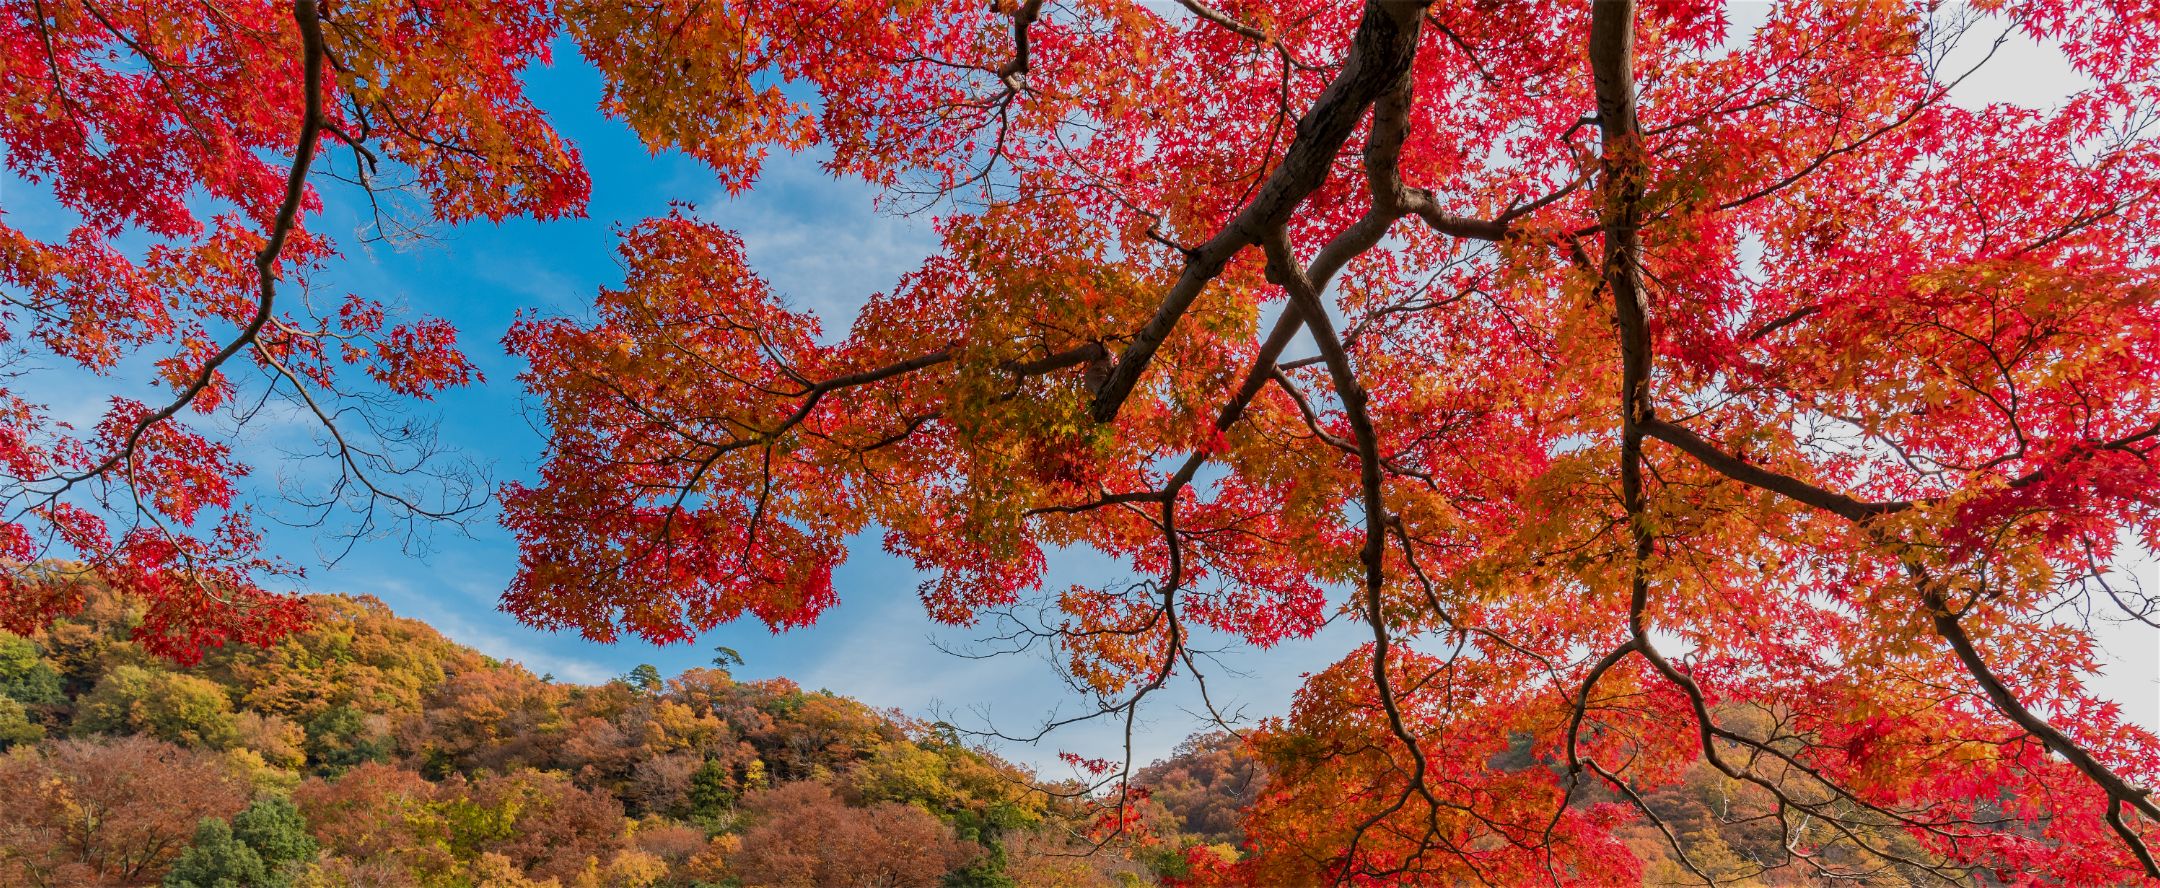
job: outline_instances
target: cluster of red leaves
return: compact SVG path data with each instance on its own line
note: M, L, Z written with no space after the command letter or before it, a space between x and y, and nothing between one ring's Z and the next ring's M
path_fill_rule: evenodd
M622 253L630 272L623 289L602 292L599 324L589 328L558 319L520 321L508 334L508 345L533 363L527 379L563 382L545 389L545 413L555 433L539 485L511 484L503 493L510 524L521 540L521 572L505 600L510 611L536 624L577 627L594 638L612 639L617 625L663 642L751 613L776 627L806 624L834 599L831 574L842 553L831 528L844 520L805 456L744 433L746 429L783 422L796 408L760 396L830 372L814 344L816 321L782 307L745 269L738 237L679 214L646 223L626 235ZM576 597L553 594L567 583L581 588ZM776 412L760 415L735 412L762 406Z
M559 25L544 3L467 2L426 4L222 2L189 5L28 0L0 4L0 131L8 173L43 191L26 227L0 216L0 347L9 366L30 367L53 386L0 391L1 594L7 623L27 627L65 610L68 602L11 600L40 558L67 557L151 604L144 635L160 652L185 659L231 638L263 639L296 625L300 608L258 584L276 565L265 558L240 496L247 467L233 456L230 432L201 421L223 408L251 415L233 396L268 385L328 419L359 378L397 394L420 397L476 378L449 325L435 319L390 320L376 301L351 295L332 317L315 316L301 297L309 275L336 255L304 222L323 208L306 175L350 158L340 179L408 179L441 220L563 215L581 209L588 181L575 156L524 96L519 73L545 55ZM153 367L158 389L129 392L124 382ZM86 431L73 427L67 415L107 404Z

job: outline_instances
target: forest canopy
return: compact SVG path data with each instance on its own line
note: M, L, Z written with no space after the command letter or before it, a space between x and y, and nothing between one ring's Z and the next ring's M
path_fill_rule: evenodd
M684 819L695 776L738 749L606 762L618 734L717 731L697 704L672 728L671 694L736 695L655 675L574 694L515 669L452 669L438 659L358 684L246 660L321 636L324 601L271 591L294 566L264 546L249 435L295 417L318 443L308 480L280 494L331 542L499 517L518 551L502 607L535 628L678 643L734 620L803 627L839 600L833 571L864 538L921 570L926 613L1020 650L1049 651L1092 717L1135 726L1166 685L1206 682L1213 639L1261 651L1344 621L1361 637L1235 743L1267 773L1230 825L1207 803L1176 816L1236 847L1183 855L1175 878L1206 884L1628 883L1652 878L2105 884L2160 878L2160 738L2093 691L2095 618L2160 627L2160 601L2127 579L2160 548L2160 5L2132 0L1782 2L1742 26L1718 0L1421 3L1404 0L493 2L0 0L0 137L7 169L68 222L0 227L0 624L37 645L0 711L0 733L23 745L60 724L126 745L70 738L8 760L33 783L110 754L210 767L194 750L248 749L274 773L371 773L368 805L438 813L412 847L502 850L399 864L512 885L652 861L523 830L505 806L609 823L615 806ZM503 339L547 443L499 486L475 474L410 411L479 375L453 325L370 294L328 295L350 242L313 227L333 201L371 219L359 243L420 221L449 227L574 218L592 206L585 161L526 85L560 55L601 77L600 110L652 152L693 158L730 193L756 190L769 157L816 148L829 175L878 189L882 208L932 220L936 250L852 317L823 317L767 284L725 215L681 204L618 231L620 276L578 311L524 310ZM910 843L946 872L999 863L956 810L819 784L820 749L744 741L785 785L742 805L757 816ZM192 846L272 871L292 863L324 782L204 819ZM1072 755L1094 837L1142 834L1153 796L1128 748ZM2046 47L2076 78L2047 108L1953 97L2012 40ZM118 600L141 662L111 663L54 638ZM539 737L564 699L644 713ZM1113 566L1067 589L1045 582L1051 556L1076 550ZM800 862L752 825L722 858ZM1180 781L1240 772L1192 759L1157 776ZM360 862L373 850L309 839Z

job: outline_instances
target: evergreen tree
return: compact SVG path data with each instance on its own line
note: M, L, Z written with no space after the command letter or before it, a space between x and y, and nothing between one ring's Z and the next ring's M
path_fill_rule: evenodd
M305 725L306 757L326 773L339 773L361 763L388 760L391 750L390 741L370 731L364 714L348 705L329 708Z
M283 888L290 881L275 881L270 869L260 855L237 838L228 822L215 818L205 818L199 824L192 844L176 861L164 880L164 888Z
M663 679L657 668L650 664L640 664L628 673L623 680L627 684L645 694L658 694L663 686Z
M230 823L216 818L206 818L199 824L191 847L180 856L164 880L164 888L289 888L297 872L316 855L317 847L296 807L284 798L264 798L235 814Z
M306 822L292 802L284 798L272 797L258 800L234 816L231 825L234 836L257 853L273 869L303 863L314 857L317 847L315 840L309 835Z
M688 796L691 820L708 823L714 822L732 808L737 796L730 771L717 760L708 759L691 775Z

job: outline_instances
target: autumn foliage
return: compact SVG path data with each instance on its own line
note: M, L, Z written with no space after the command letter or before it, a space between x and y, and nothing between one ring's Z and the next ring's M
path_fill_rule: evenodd
M41 236L0 219L0 268L8 361L74 369L86 385L67 400L104 406L92 424L56 416L50 388L0 391L0 466L6 471L0 553L14 567L0 583L0 618L21 632L74 603L41 598L20 572L42 555L66 553L151 603L143 638L160 651L183 659L218 641L273 639L302 616L297 601L262 592L257 578L284 566L262 552L254 520L234 501L249 470L210 419L222 409L246 422L260 412L266 390L323 422L338 481L306 495L317 506L356 505L391 518L443 517L469 506L452 495L397 484L392 476L424 470L431 453L398 435L363 436L368 423L346 414L348 396L378 388L416 399L475 378L448 325L435 318L391 318L377 301L356 294L317 300L306 293L309 274L335 258L336 246L305 226L322 201L315 180L354 180L368 190L391 174L442 222L579 212L588 183L575 155L523 96L518 73L545 56L557 23L546 5L479 2L441 6L224 3L190 6L23 1L0 10L0 129L8 174L45 188L69 226ZM117 383L148 370L164 385L147 396Z
M569 46L605 78L603 106L654 150L693 156L732 190L753 189L768 154L820 146L829 172L881 187L887 207L935 216L940 248L852 319L815 317L763 283L721 215L685 207L621 231L622 280L579 317L526 313L506 338L551 436L537 475L499 491L521 560L504 606L536 626L673 642L747 615L779 629L808 623L837 598L831 572L863 532L929 574L921 598L936 619L1051 644L1101 717L1132 719L1165 683L1203 677L1196 637L1266 648L1346 616L1367 635L1249 738L1271 777L1243 821L1244 854L1192 860L1194 880L1259 883L1637 882L1647 875L1627 836L1665 839L1653 867L1697 877L2117 882L2158 877L2160 741L2085 686L2099 660L2084 612L2153 621L2160 606L2121 579L2160 545L2159 223L2160 7L2140 2L1789 2L1740 27L1715 0L1544 3L1282 2L351 3L140 5L9 0L0 21L0 130L10 169L81 220L50 236L0 224L7 350L108 383L141 366L165 382L155 397L116 396L82 429L12 383L1 398L0 617L21 633L85 605L67 586L26 580L41 557L64 556L145 603L142 643L184 660L226 640L266 644L306 616L298 600L267 594L232 442L198 420L245 393L282 396L320 424L335 482L313 505L406 521L448 517L472 505L424 483L426 447L352 433L333 403L419 397L475 378L449 327L354 296L330 307L299 298L337 248L305 224L330 196L372 207L392 176L444 223L579 213L587 184L575 153L523 92L520 71ZM2045 110L1952 95L2010 39L2059 51L2081 82ZM552 716L520 678L469 691L494 703L434 723L443 768L492 768L494 730ZM1691 781L1728 790L1781 840L1723 839L1659 806ZM309 757L366 759L379 728L335 708L307 713ZM1049 554L1091 550L1120 571L1094 585L1044 589ZM1115 758L1094 772L1112 825L1144 806ZM669 796L684 764L591 763ZM114 724L194 718L151 707Z
M148 603L91 582L85 614L59 620L32 638L0 633L0 699L16 705L0 718L0 887L164 886L170 888L686 888L729 885L995 888L1116 886L1119 871L1154 882L1147 859L1169 859L1187 840L1173 829L1098 842L1082 788L1042 777L957 741L948 730L780 679L738 680L722 669L694 669L644 685L635 675L596 686L563 683L460 646L368 598L308 597L309 626L269 646L227 645L180 669L134 640Z

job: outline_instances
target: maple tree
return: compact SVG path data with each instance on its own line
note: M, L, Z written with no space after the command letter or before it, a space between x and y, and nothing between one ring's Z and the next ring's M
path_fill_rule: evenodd
M41 887L140 885L155 879L162 869L185 851L198 820L205 817L228 817L246 804L238 783L212 754L178 748L144 737L62 741L44 750L22 750L0 758L0 786L12 801L8 816L0 819L0 878L5 884Z
M930 575L921 597L938 620L1009 625L1018 644L1053 644L1098 715L1130 720L1171 679L1205 680L1195 632L1266 647L1352 614L1371 639L1307 681L1290 713L1250 734L1270 779L1243 826L1249 854L1193 861L1198 881L1629 882L1643 875L1619 836L1648 824L1694 876L1774 869L2099 883L2153 876L2160 742L2086 687L2099 652L2072 612L2099 606L2154 624L2160 607L2118 578L2160 543L2155 252L2160 12L2146 4L1992 0L1961 6L1836 0L1783 4L1746 32L1713 0L1609 0L1592 4L1237 2L604 3L142 7L11 0L0 28L7 162L84 220L58 241L0 226L9 343L104 375L140 355L171 385L168 400L121 400L81 434L13 391L0 412L7 560L23 575L54 541L148 603L143 635L181 657L222 639L267 640L300 615L251 579L270 565L233 501L239 466L226 443L182 419L234 401L243 364L323 420L344 503L419 519L449 511L380 480L405 464L343 434L325 402L364 380L414 398L473 378L447 327L355 299L320 318L280 297L332 252L306 227L317 160L348 148L356 177L402 169L445 221L577 212L586 180L516 82L560 27L605 79L604 104L652 147L697 157L732 190L752 188L767 153L823 145L829 169L938 214L939 250L834 336L759 280L735 234L685 208L623 231L624 278L582 319L527 315L508 335L551 434L540 476L501 491L522 560L505 606L537 626L673 641L747 614L778 628L808 623L835 600L831 570L865 529ZM1703 767L1741 786L1785 837L1757 860L1698 860L1652 799ZM2012 34L2057 48L2086 84L2051 110L1953 103L1950 92ZM1090 549L1130 566L1132 580L1043 592L1048 550ZM11 579L0 591L13 627L82 605L65 584ZM474 730L556 712L475 708ZM123 228L157 242L134 258L115 244ZM1101 785L1123 787L1127 766L1100 762ZM839 731L798 750L859 748ZM202 223L198 196L234 208Z
M1171 677L1202 678L1195 632L1270 646L1346 611L1367 624L1371 641L1308 681L1290 714L1254 734L1273 780L1248 817L1245 858L1196 866L1196 878L1259 883L1628 881L1643 877L1618 830L1661 819L1644 797L1700 763L1761 793L1787 838L1747 868L2095 883L2152 875L2160 746L2083 685L2098 654L2066 605L2154 610L2110 573L2157 542L2153 193L2160 24L2149 4L1784 3L1748 34L1711 1L1579 4L1189 3L570 4L564 12L623 118L653 146L691 153L733 187L752 187L765 152L822 143L830 170L939 209L940 248L837 335L766 287L724 225L682 210L623 232L624 283L601 292L592 319L530 317L510 333L553 434L540 479L504 491L523 557L507 606L538 625L672 641L746 614L783 628L816 618L851 535L870 529L931 576L921 593L932 616L1054 645L1102 715L1129 719ZM2052 110L1950 102L1950 89L2011 34L2057 47L2089 85ZM1040 592L1049 549L1088 548L1130 566L1132 581ZM1674 833L1681 869L1704 874Z
M863 809L845 806L822 784L804 781L753 793L745 804L757 824L742 836L740 849L726 858L730 869L747 884L782 886L889 886L893 888L933 888L944 883L945 875L981 851L978 846L954 838L951 829L918 807L886 801Z

